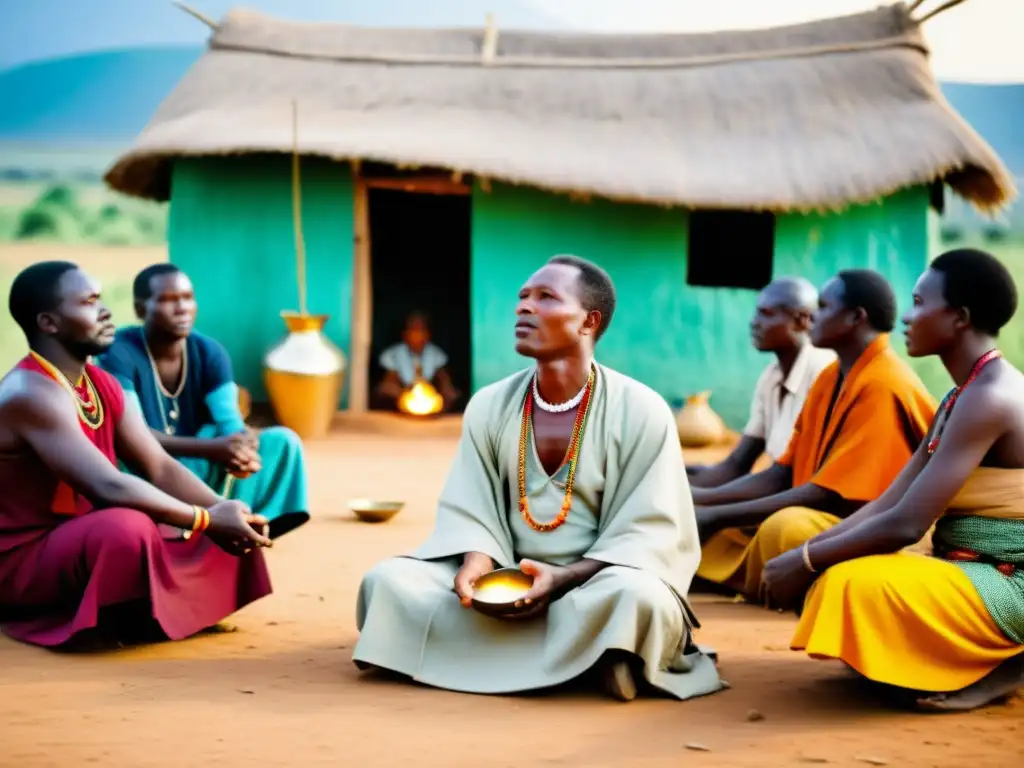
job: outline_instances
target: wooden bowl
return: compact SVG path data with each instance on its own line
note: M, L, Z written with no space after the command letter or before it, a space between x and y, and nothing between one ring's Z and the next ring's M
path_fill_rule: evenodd
M515 602L523 597L533 585L534 577L524 573L517 568L501 568L493 571L479 578L474 585L473 607L482 614L497 618L509 617L533 609L534 605L516 607Z
M349 501L349 507L361 521L372 523L386 522L396 515L404 506L405 502L397 501L376 501L368 499L354 499Z

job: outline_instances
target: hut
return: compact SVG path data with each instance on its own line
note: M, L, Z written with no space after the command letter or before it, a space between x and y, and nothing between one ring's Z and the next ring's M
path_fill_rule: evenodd
M302 156L302 208L310 311L331 314L326 334L350 356L349 379L341 406L363 411L379 351L394 340L403 314L412 308L428 311L463 391L473 391L523 366L513 349L511 327L517 288L529 273L554 253L573 252L603 264L617 282L620 309L598 352L600 360L645 382L671 400L709 388L718 410L734 428L745 421L752 385L766 361L750 347L748 325L757 292L775 275L802 274L819 284L842 268L867 267L883 271L903 298L928 260L929 220L946 187L983 210L998 208L1014 195L1013 182L993 150L948 106L930 70L919 2L786 27L698 34L561 34L479 29L388 29L288 22L240 9L213 23L208 49L159 108L139 138L105 175L110 187L130 195L169 202L169 254L194 280L201 303L199 328L223 341L234 358L238 380L262 400L261 356L284 333L278 313L297 304L291 175L292 103L298 104L297 154Z

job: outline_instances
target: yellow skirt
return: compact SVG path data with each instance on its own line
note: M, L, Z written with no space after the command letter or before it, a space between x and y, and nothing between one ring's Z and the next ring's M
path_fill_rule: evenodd
M840 517L804 507L789 507L774 513L761 524L752 538L738 529L727 529L712 536L703 546L697 575L704 579L731 587L750 597L758 596L763 569L769 560L787 551L802 546L804 542L840 523Z
M1024 652L1024 648L1006 637L992 620L981 597L962 569L952 563L918 554L902 553L859 558L829 568L810 590L791 644L792 650L804 650L813 658L842 660L866 678L881 683L924 692L950 692L960 690L982 679L1002 662Z

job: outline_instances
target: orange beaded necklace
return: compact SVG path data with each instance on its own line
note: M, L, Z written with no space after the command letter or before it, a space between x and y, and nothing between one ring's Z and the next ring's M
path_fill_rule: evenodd
M87 372L84 371L77 387L52 363L34 351L30 351L31 357L42 367L44 371L67 391L71 396L76 404L80 421L88 427L94 430L98 429L104 423L104 413L102 401L96 391L92 381Z
M595 368L591 367L584 393L578 407L573 430L569 445L561 466L568 464L569 468L564 498L558 515L550 523L540 523L531 515L526 491L526 461L527 449L532 437L533 387L528 387L523 409L518 458L518 482L519 510L523 520L534 530L541 533L557 530L567 519L571 506L574 483L583 432L591 403L595 379Z

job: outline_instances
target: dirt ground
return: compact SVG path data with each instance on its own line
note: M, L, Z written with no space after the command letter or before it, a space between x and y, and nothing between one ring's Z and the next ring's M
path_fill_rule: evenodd
M720 651L722 673L732 689L686 703L644 697L624 705L584 687L538 695L490 697L450 693L404 683L360 677L352 663L355 597L361 573L380 558L409 550L430 531L434 503L454 450L457 425L441 423L387 428L374 422L348 425L328 439L308 445L315 520L277 543L269 555L276 593L235 616L238 633L86 656L51 653L0 639L0 766L189 766L207 764L262 766L383 766L400 765L489 766L549 765L598 766L782 766L814 764L1007 768L1024 754L1024 705L1020 702L966 715L923 715L885 710L839 664L812 661L787 649L794 618L716 598L695 598L703 627L697 640ZM406 500L404 512L384 525L355 522L345 500L358 496Z

